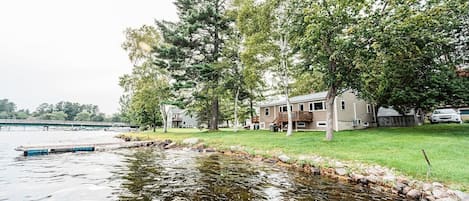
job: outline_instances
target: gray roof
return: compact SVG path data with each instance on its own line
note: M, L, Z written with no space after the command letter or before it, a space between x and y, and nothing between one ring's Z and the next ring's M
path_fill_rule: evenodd
M325 100L327 95L327 91L325 92L321 92L304 95L292 97L290 99L290 103L303 103L321 100ZM281 100L276 100L268 102L261 103L260 106L261 107L275 106L280 105L285 105L286 103L286 99L284 98L279 99Z
M392 106L391 107L385 108L386 107L381 107L378 109L378 113L377 116L380 117L388 117L399 116L403 116L399 112L393 109ZM406 115L414 115L414 110L412 110L408 112L407 111Z

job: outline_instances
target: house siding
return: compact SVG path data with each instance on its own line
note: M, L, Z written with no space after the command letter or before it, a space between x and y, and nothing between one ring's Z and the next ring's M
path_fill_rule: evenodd
M335 98L336 103L334 104L336 111L334 114L333 128L336 130L349 130L367 128L366 124L371 127L373 120L373 108L368 114L367 109L368 105L366 101L357 98L350 90ZM312 103L325 101L325 97L321 99L311 100L300 102L292 103L292 112L299 111L299 105L304 104L304 111L309 111L313 114L313 122L305 122L305 127L298 129L319 130L325 130L326 126L318 126L319 123L327 123L327 110L313 111L311 111L309 105ZM279 107L286 105L284 104L275 104L277 105L263 106L260 107L260 124L261 129L269 129L269 126L273 124L279 112L280 112ZM345 109L342 110L341 100L345 100ZM269 116L265 116L265 108L269 108ZM360 120L358 125L358 121L354 123L355 120ZM296 122L293 122L295 128Z

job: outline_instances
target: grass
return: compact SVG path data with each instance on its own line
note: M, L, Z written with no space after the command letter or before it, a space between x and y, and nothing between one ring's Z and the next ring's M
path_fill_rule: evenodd
M237 133L227 130L212 132L201 131L197 129L170 129L168 133L164 134L160 132L147 132L135 134L129 134L135 137L157 139L171 139L177 141L193 137L201 139L210 146L221 149L227 149L231 146L242 146L253 152L267 156L277 155L283 153L293 157L298 157L304 155L316 155L333 158L345 161L356 161L369 164L377 164L391 168L414 178L425 180L427 168L426 163L421 150L424 148L432 165L432 173L429 180L443 182L452 188L469 191L469 124L439 124L408 128L376 128L361 130L336 132L333 142L324 141L325 132L299 132L288 138L282 133L274 133L267 131L249 131L243 130Z

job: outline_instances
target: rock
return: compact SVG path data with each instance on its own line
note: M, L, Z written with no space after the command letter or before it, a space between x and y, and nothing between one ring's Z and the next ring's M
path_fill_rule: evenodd
M404 194L406 193L402 193L405 187L407 187L407 185L399 182L398 181L394 187L394 189L403 194Z
M425 199L429 201L436 201L436 199L432 196L426 196Z
M368 175L370 176L366 176L366 178L369 182L374 184L378 182L378 177L374 175Z
M428 183L424 183L422 187L423 190L426 191L432 191L433 189L433 188L432 184Z
M403 177L398 177L397 180L398 183L402 183L403 184L408 185L409 183L408 179Z
M440 188L435 188L432 192L433 196L437 199L449 197L449 193L448 193L442 189Z
M390 174L386 175L382 178L385 183L393 183L396 179L394 175Z
M341 175L339 176L343 176L347 174L347 170L344 168L336 168L335 170L336 174Z
M412 188L408 186L407 186L403 188L402 193L406 195L408 192L412 190Z
M243 149L239 146L230 146L230 150L233 151L239 151Z
M164 146L164 149L169 149L173 148L177 146L177 143L173 142L169 144Z
M433 182L432 184L433 188L443 188L443 185L442 184L437 182Z
M197 138L190 138L183 140L183 142L181 143L186 144L193 145L197 144L200 140Z
M315 167L311 168L311 173L314 175L321 175L321 172L319 168L313 168Z
M417 199L419 198L421 194L420 191L416 190L417 189L413 189L411 190L408 192L407 192L406 196L413 199Z
M451 193L455 195L459 200L465 201L469 201L469 194L467 193L465 193L461 191L456 190L452 190L448 193Z
M205 147L206 147L204 143L200 143L196 145L193 147L193 148L199 152L200 152L204 151Z
M208 148L204 150L204 152L209 153L215 152L216 151L212 148Z
M444 198L436 199L436 201L457 201L457 200L452 198L446 197L448 198Z
M368 185L369 181L368 182L367 178L363 177L361 178L360 179L359 177L358 182L363 185Z
M357 182L358 183L360 179L364 177L363 175L359 174L351 173L350 178L351 176L352 181Z
M279 156L278 155L278 159L283 162L286 163L291 159L287 156L283 154Z
M335 162L334 167L337 168L342 168L346 166L342 163L340 162Z

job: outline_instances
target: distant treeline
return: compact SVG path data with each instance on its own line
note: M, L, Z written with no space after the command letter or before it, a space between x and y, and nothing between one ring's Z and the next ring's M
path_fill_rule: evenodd
M38 106L35 111L32 112L27 109L22 109L18 110L15 103L11 102L7 99L0 99L0 119L29 119L52 120L58 120L81 121L93 121L102 122L106 121L111 122L121 122L122 120L120 114L115 114L111 116L106 116L106 114L99 111L99 107L97 105L87 104L74 103L66 101L62 101L56 104L43 103Z

